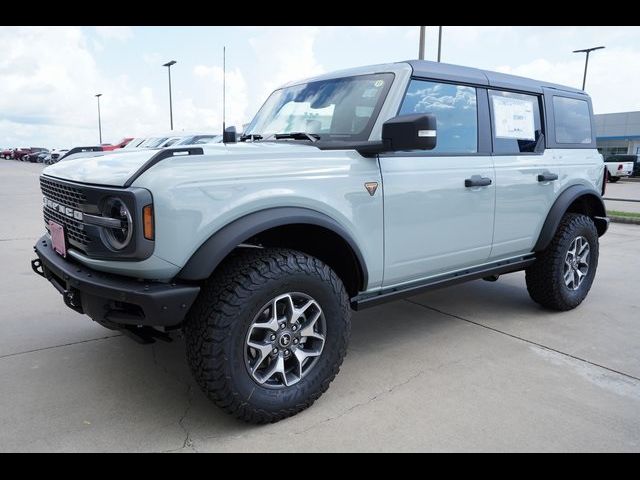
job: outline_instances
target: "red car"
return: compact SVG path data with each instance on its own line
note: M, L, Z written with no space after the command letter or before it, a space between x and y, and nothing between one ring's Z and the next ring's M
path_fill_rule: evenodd
M43 151L46 149L39 147L20 147L13 150L12 154L12 158L18 160L22 161L26 160L26 156L32 153Z
M133 141L133 137L126 137L117 144L113 145L107 145L103 144L102 146L104 151L109 151L114 150L125 147L132 139Z
M12 158L12 155L13 149L8 148L1 151L0 152L0 158L8 159Z

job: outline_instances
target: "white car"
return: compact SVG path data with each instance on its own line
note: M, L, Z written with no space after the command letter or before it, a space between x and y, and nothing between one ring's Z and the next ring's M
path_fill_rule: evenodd
M619 159L614 155L605 158L605 165L607 169L607 177L610 182L613 183L617 182L621 177L629 177L633 175L634 167L634 161L628 161Z

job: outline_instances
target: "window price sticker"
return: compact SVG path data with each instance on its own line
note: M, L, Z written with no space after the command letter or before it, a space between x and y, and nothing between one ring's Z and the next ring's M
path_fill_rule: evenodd
M533 107L533 101L497 96L492 96L495 124L495 132L496 138L522 139L525 140L535 140L535 131Z

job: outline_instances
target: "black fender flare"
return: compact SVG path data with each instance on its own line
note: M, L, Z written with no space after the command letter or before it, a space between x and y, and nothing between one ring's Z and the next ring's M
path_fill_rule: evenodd
M572 185L565 190L560 194L551 208L544 223L541 231L533 250L537 252L544 250L550 243L554 236L562 218L573 203L581 197L588 196L590 201L594 201L595 208L593 212L592 218L596 224L599 236L603 235L607 231L608 222L605 205L599 192L584 185Z
M318 226L328 229L342 238L350 247L360 267L361 290L365 290L368 283L368 272L364 258L357 244L346 230L336 221L327 215L308 208L296 207L275 207L248 214L231 222L217 231L197 249L176 277L183 280L197 281L207 279L224 258L243 242L260 233L275 227L294 224L305 224Z

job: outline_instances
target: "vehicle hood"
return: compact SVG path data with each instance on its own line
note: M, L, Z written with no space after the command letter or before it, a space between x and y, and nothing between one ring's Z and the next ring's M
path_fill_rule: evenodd
M187 148L203 148L205 159L213 161L219 160L252 159L263 156L274 157L282 156L287 157L303 152L307 153L311 150L318 151L316 147L310 144L278 141L280 142L246 142L230 144L210 144L203 146L184 146L180 148L169 148L161 150L153 150L143 149L136 151L111 153L94 157L83 157L59 162L44 169L42 174L75 182L109 186L124 186L128 180L156 155L161 152L170 151L178 152ZM175 164L180 157L170 157Z

